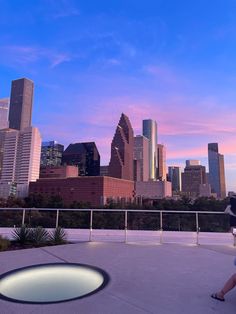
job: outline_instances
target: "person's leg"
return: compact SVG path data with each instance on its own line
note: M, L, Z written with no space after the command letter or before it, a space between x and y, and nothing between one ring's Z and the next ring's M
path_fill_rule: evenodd
M222 290L221 289L221 293L223 294L223 296L236 286L236 273L234 274L233 274L225 284Z
M224 295L227 293L236 286L236 273L232 275L225 284L223 288L217 293L216 292L217 297L222 298L220 299L224 299Z

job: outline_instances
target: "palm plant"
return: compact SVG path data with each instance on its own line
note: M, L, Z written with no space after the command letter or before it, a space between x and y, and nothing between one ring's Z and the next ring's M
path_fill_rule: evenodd
M40 226L36 228L31 230L30 240L37 245L43 244L47 242L49 239L49 234L47 230Z
M55 228L53 231L52 230L49 236L49 240L54 244L61 244L66 243L67 234L66 233L64 229L60 227Z
M22 244L26 244L25 243L30 241L31 237L31 229L26 227L25 225L20 226L22 227L16 228L14 229L12 233L13 240Z

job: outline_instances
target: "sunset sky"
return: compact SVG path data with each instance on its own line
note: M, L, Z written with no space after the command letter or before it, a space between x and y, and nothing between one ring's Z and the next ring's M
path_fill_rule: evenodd
M130 0L99 1L45 0L0 0L0 98L9 97L11 80L23 77L31 78L35 83L33 125L38 127L44 140L56 140L66 146L73 142L96 141L101 157L101 164L108 164L110 156L110 145L117 123L122 112L128 115L136 135L141 134L142 120L150 118L158 122L158 142L167 146L167 165L184 165L186 159L200 159L203 165L207 166L207 143L218 142L221 153L225 155L226 182L227 190L236 190L236 0L197 1L171 0L136 1Z

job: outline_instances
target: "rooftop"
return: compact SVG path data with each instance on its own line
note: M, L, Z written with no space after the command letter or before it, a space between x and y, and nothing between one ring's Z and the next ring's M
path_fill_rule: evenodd
M210 294L217 291L235 270L233 263L236 249L233 245L231 234L203 233L199 235L199 246L195 245L195 234L190 232L164 232L163 237L163 244L159 244L159 233L138 231L134 232L128 231L127 243L122 242L124 238L124 232L104 230L94 231L92 241L88 243L89 230L75 231L69 230L69 238L81 241L71 244L33 249L3 252L0 253L0 274L19 268L31 265L49 263L84 263L102 268L110 275L111 279L108 285L104 289L93 295L82 299L57 304L43 305L37 305L13 303L0 299L0 308L2 314L22 313L26 314L53 313L62 314L66 313L101 314L133 314L155 313L166 314L198 314L235 313L236 303L236 290L232 290L226 297L226 302L220 302L210 298ZM9 234L10 229L2 228L0 233Z

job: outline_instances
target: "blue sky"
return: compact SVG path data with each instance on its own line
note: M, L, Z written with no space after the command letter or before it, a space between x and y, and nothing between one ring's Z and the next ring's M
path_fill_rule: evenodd
M72 142L95 141L101 154L102 164L108 164L110 153L110 143L121 112L128 114L136 135L141 133L142 119L153 118L158 122L158 142L166 144L168 164L184 165L186 159L200 159L207 167L207 142L218 142L221 153L225 155L225 165L228 190L236 190L236 52L236 1L229 0L201 1L166 0L160 1L87 1L53 0L24 1L18 0L0 0L0 98L9 96L11 80L21 77L27 77L35 81L35 90L33 124L39 127L44 140L57 140L66 145Z

